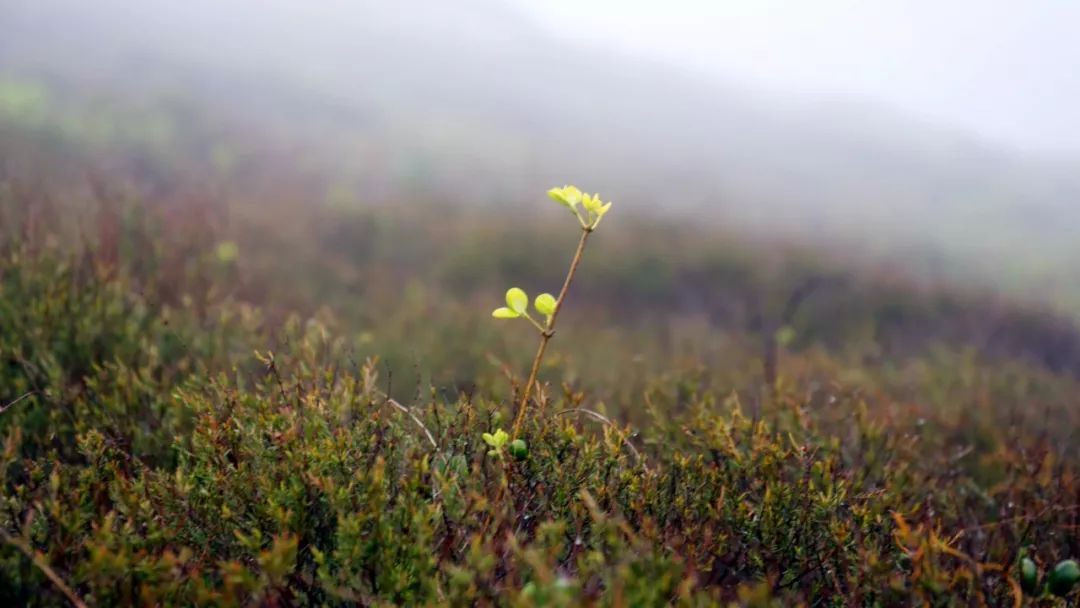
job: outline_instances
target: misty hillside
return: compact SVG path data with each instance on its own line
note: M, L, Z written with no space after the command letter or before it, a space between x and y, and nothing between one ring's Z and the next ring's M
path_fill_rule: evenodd
M136 1L8 0L0 12L0 67L11 74L45 77L116 95L168 94L194 100L304 144L308 157L384 189L404 184L477 203L517 200L549 183L577 180L637 208L693 214L697 221L736 221L758 229L824 242L835 238L880 253L904 254L916 264L933 265L939 254L953 259L960 274L974 270L993 280L1023 267L1022 288L1058 289L1065 276L1055 267L1031 274L1032 260L1076 258L1080 183L1074 164L1029 161L948 129L921 124L876 106L777 99L732 85L706 83L669 67L574 44L542 30L508 4L495 0L446 3L428 0L307 3L279 1L259 3L258 18L252 19L249 1L200 0L164 8Z
M701 72L592 46L633 4L593 2L601 32L548 19L560 9L523 0L0 0L0 607L692 606L1077 606L1080 596L1080 221L1078 162L1013 150L858 99L796 99L703 75L719 67L681 58ZM758 13L762 26L714 33L787 48L803 68L834 64L831 50L889 76L894 102L923 89L899 75L949 65L920 82L974 91L963 72L983 69L982 89L1003 91L1022 41L1034 50L1027 62L1061 60L1041 28L1059 13L1015 10L978 6L983 46L951 33L968 14L924 0L920 18L909 0L865 4L867 29L832 21L818 56L788 27L810 25L828 5L756 1L736 7ZM949 115L984 134L1020 124L1016 145L1053 140L1068 150L1068 130L1046 137L1052 115L1068 123L1068 97L1054 94L1049 105L959 103L949 94ZM663 50L631 45L647 57L667 56L690 28L714 43L706 3L665 3L641 23ZM1031 82L1069 84L1057 65ZM911 31L942 24L938 47ZM895 35L906 44L879 47L870 37ZM743 55L703 52L715 63ZM1028 103L1038 88L1015 86Z

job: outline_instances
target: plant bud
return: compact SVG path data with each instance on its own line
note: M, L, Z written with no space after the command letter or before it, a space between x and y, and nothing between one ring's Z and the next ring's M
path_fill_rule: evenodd
M1066 560L1057 564L1050 573L1047 580L1047 585L1050 592L1055 595L1061 597L1067 596L1080 579L1080 567L1075 560Z

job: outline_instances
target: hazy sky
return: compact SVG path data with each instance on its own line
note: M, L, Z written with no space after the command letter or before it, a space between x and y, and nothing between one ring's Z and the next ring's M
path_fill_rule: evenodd
M641 0L512 0L523 6L562 36L660 58L737 83L748 83L780 93L813 98L839 98L880 102L947 126L956 126L1033 151L1080 153L1080 0Z

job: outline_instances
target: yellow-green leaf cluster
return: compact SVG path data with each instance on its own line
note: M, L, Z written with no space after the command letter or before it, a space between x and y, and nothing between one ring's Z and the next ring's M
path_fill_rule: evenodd
M551 188L548 192L549 197L570 210L577 218L583 229L590 230L595 230L612 206L611 202L604 203L599 195L584 193L577 187L570 185L566 185L562 187ZM579 205L584 209L584 216L578 207Z

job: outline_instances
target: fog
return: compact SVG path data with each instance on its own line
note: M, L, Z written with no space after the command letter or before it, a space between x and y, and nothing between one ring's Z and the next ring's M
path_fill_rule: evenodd
M753 2L682 0L659 3L634 0L551 0L543 3L520 0L520 5L566 39L618 48L635 55L661 57L673 64L706 75L767 89L779 95L824 99L861 99L1032 152L1075 154L1080 148L1080 80L1080 43L1074 33L1080 19L1080 4L1063 0L1021 3L1004 0L953 0L945 3L928 0L823 0L801 3L767 0Z
M203 0L182 3L127 0L5 0L0 6L0 70L21 77L42 77L118 98L153 95L185 100L296 144L306 164L352 176L365 197L422 191L433 197L480 203L520 201L553 183L576 182L638 209L814 240L841 239L904 251L940 251L989 266L1034 257L1059 261L1077 258L1080 184L1075 142L1080 141L1080 83L1074 69L1079 43L1068 38L1080 12L1072 3L935 2L646 2L501 0L362 2Z

